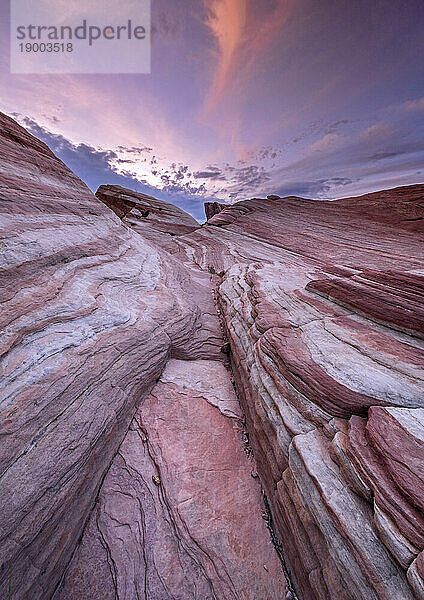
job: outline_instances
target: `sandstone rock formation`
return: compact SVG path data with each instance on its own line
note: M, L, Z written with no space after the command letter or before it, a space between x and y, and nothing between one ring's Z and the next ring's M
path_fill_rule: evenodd
M167 249L171 249L174 236L191 232L198 228L199 224L193 217L172 204L158 200L145 194L126 189L116 185L101 185L95 195L117 214L126 225L147 239Z
M281 569L270 541L264 520L259 516L260 488L250 475L252 467L240 443L240 408L225 367L217 361L182 361L170 359L158 383L141 405L103 483L95 510L57 597L61 600L84 598L84 590L91 590L90 599L174 598L182 600L197 599L280 598L283 589Z
M129 228L54 156L50 150L3 114L0 118L1 291L0 470L0 598L34 600L51 599L68 567L71 587L81 554L84 565L93 575L83 589L71 588L74 600L103 597L134 599L140 588L148 599L165 598L168 590L180 588L180 596L198 598L197 589L208 590L212 598L238 597L251 599L262 583L270 598L280 598L284 581L263 520L259 483L253 480L235 430L239 415L228 371L223 367L222 336L210 288L210 275L187 267ZM206 360L212 381L222 381L219 394L201 389L195 394L188 385L196 386L199 375L187 368L187 360L196 368ZM151 440L146 447L138 427L146 427ZM157 490L151 478L159 469L162 481ZM219 446L220 454L202 456L203 451ZM181 561L181 568L171 569L169 561ZM209 496L212 506L203 505L204 496ZM116 553L120 554L120 566L115 568ZM238 511L248 511L246 523ZM147 519L146 540L141 529ZM152 551L146 566L142 557Z
M231 348L232 365L247 421L261 479L269 499L286 562L300 599L309 600L424 599L423 538L424 434L423 253L424 186L414 186L333 202L317 202L296 198L241 201L213 217L203 228L178 240L189 257L204 268L223 274L217 297Z
M214 215L219 213L229 205L217 202L208 202L204 204L206 218L207 220L211 219Z
M422 600L424 596L424 443L423 240L424 186L413 186L332 202L274 197L244 201L215 212L202 227L181 210L149 197L114 186L101 186L96 197L41 143L4 115L0 117L1 332L0 345L0 597L19 599L89 600L104 599L281 600L286 594L284 578L267 526L257 472L272 513L273 535L298 600Z

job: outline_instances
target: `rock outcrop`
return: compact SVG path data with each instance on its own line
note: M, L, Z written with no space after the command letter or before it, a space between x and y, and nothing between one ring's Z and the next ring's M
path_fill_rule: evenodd
M174 236L191 232L198 228L199 224L193 217L177 207L167 202L158 200L150 196L115 185L101 185L96 192L97 198L110 207L127 226L155 244L167 249L172 248Z
M222 274L217 296L231 350L231 359L262 481L269 499L286 563L300 598L310 600L423 599L423 484L424 436L423 269L424 186L414 186L333 202L318 202L296 198L241 201L215 216L201 229L178 240L188 255L204 268Z
M134 599L141 588L146 599L168 598L168 590L180 588L180 597L198 598L198 587L216 598L240 597L252 600L259 585L264 585L270 598L280 598L283 578L263 520L259 483L253 480L235 430L240 415L228 372L223 366L222 335L211 291L209 274L189 268L143 236L132 231L41 143L3 114L0 118L1 299L0 377L0 597L30 600L51 598L66 573L74 600L101 597ZM220 393L211 393L209 389L194 391L203 364L212 381L221 381ZM161 482L157 489L151 475L160 472ZM237 511L248 511L248 521L244 522ZM80 564L92 575L86 580L81 570ZM144 427L151 440L143 443ZM264 552L269 571L264 571ZM211 505L202 504L207 496Z
M217 214L223 210L230 205L217 202L208 202L204 204L206 219L208 220L212 218L215 214Z
M208 222L200 227L189 215L170 205L117 186L101 186L96 197L42 144L6 116L0 116L1 333L0 342L0 597L26 600L147 599L281 600L286 593L284 578L270 535L269 506L272 516L272 537L284 561L289 586L299 600L424 600L424 435L423 246L424 186L411 186L333 202L271 197L211 209ZM259 480L268 501L264 505Z

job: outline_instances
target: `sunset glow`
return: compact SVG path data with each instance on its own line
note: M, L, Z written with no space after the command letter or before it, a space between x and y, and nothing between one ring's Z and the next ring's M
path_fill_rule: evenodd
M205 200L232 202L256 194L279 193L321 198L334 198L422 180L424 95L424 72L420 57L422 1L371 3L363 1L316 2L312 0L209 0L175 3L159 0L152 5L152 71L150 75L9 75L8 12L2 5L2 79L0 109L12 115L49 144L93 189L102 183L121 183L175 202L199 218L203 215L202 205Z

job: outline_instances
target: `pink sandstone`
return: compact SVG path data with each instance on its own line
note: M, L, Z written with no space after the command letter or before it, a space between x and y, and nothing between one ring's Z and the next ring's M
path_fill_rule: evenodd
M163 597L163 587L179 587L165 563L183 554L184 590L194 590L197 584L210 587L217 599L230 587L234 595L250 598L263 580L268 597L280 598L284 585L278 559L261 515L260 491L253 479L232 424L239 411L228 372L223 366L222 335L211 292L209 274L184 265L145 237L129 230L112 211L96 198L47 148L8 117L0 115L1 304L0 547L0 597L29 600L52 598L68 566L72 573L73 556L79 556L78 542L82 537L84 564L93 574L88 586L72 598L105 597L118 585L111 575L110 562L105 563L94 519L99 506L107 507L101 518L110 546L119 552L120 531L113 524L113 517L125 521L132 505L147 515L159 549L150 565L149 598ZM149 490L122 468L121 452L142 469L145 447L135 428L145 400L171 358L183 362L208 361L219 373L223 393L230 390L218 408L211 406L218 398L200 390L198 401L190 406L184 393L170 398L181 425L193 415L193 427L186 432L186 447L203 451L195 422L221 430L215 442L214 429L207 431L211 442L221 443L231 458L232 492L244 495L233 499L228 495L224 456L208 464L219 476L197 481L201 494L217 498L212 540L197 538L198 532L207 537L210 514L201 503L192 510L191 532L182 524L175 530L164 505L155 535L155 515L150 504ZM131 598L133 579L142 573L140 558L150 545L136 535L141 522L135 512L128 537L127 560L123 557L119 574L119 597ZM169 464L164 464L160 491L176 501L178 484L184 469L170 444ZM131 501L114 504L115 478L133 484ZM155 401L149 400L152 438L155 434ZM230 506L249 511L247 522ZM198 543L204 546L201 557L193 555ZM224 580L226 564L236 573ZM166 422L167 412L156 415ZM164 573L155 574L162 563ZM169 435L165 429L156 435ZM263 568L265 554L268 572Z
M263 509L259 485L249 474L253 467L242 448L239 406L225 367L216 361L186 361L170 360L157 384L141 405L104 481L90 527L78 548L57 598L64 600L82 597L86 589L100 590L91 599L115 598L130 600L136 598L169 599L229 599L280 598L284 579L263 519L259 516ZM156 486L151 479L160 476L160 485ZM86 556L97 556L94 564Z
M299 598L306 600L401 600L424 597L422 558L424 519L421 503L423 482L424 347L422 337L424 231L424 186L417 185L329 203L295 198L254 199L240 202L214 215L201 229L178 239L178 255L184 252L204 268L221 274L217 296L227 336L231 346L231 361L262 482L269 499L280 543Z
M229 205L217 202L206 202L204 205L206 218L207 220L211 219L214 215L219 213L220 212Z
M106 599L281 599L287 592L262 512L264 508L256 471L272 512L273 534L297 600L424 600L424 354L423 329L424 185L417 185L331 202L289 198L252 199L218 209L202 227L176 207L117 186L101 186L96 197L42 144L4 115L0 119L0 182L2 265L0 516L0 589L5 597L11 584L15 599Z

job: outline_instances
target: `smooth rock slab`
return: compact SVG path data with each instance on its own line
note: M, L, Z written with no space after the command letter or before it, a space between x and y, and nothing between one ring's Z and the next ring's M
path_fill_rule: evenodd
M264 508L258 482L250 476L254 465L243 450L238 420L224 415L239 411L228 373L221 363L209 361L184 361L170 360L157 385L140 407L106 477L88 527L55 600L68 600L81 597L85 589L91 600L110 598L129 600L140 597L152 600L213 600L280 600L284 587L284 578L265 523L261 515ZM154 476L160 477L160 486L153 483Z

